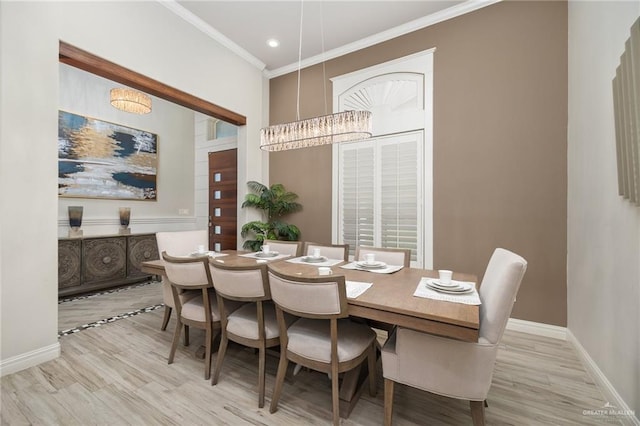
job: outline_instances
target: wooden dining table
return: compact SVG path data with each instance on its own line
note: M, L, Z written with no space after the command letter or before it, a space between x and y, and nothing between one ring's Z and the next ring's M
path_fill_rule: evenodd
M375 322L408 328L423 332L470 342L477 342L479 331L479 306L455 303L419 297L413 295L422 277L438 278L437 271L417 268L404 268L396 272L389 274L341 268L347 261L331 267L333 274L345 275L345 280L370 283L371 287L356 298L348 298L348 311L350 316L366 319ZM359 396L366 373L366 366L361 366L347 373L343 379L340 391L340 414L344 419L348 416ZM318 267L312 264L294 263L281 260L267 260L269 267L278 272L306 277L319 276ZM249 265L264 261L242 255L247 253L236 251L225 251L225 256L211 258L210 263L221 262L227 265ZM142 262L142 270L147 273L164 276L164 265L162 260ZM454 272L453 280L477 282L477 276Z

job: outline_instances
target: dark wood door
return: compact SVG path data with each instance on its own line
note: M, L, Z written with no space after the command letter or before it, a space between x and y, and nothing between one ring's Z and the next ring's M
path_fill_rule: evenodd
M237 149L209 153L209 249L218 251L228 249L237 250Z

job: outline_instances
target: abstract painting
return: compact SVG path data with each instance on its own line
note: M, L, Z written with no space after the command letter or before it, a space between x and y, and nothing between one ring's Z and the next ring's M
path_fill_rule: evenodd
M157 135L152 133L59 110L58 146L59 184L59 196L66 197L124 199L143 200L156 200L157 194L156 182L157 172Z

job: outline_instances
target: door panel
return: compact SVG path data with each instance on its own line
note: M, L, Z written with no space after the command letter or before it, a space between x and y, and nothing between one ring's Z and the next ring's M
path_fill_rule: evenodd
M237 249L237 149L228 150L209 153L209 249L216 250Z

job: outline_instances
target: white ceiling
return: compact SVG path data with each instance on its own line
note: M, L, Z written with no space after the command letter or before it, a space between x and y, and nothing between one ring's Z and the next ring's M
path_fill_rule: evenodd
M447 0L398 1L334 0L321 1L315 0L268 1L220 0L174 0L161 3L192 24L264 71L268 77L280 75L297 69L300 40L300 25L302 9L302 65L306 66L362 48L494 3L498 0L469 0L465 1ZM267 40L272 38L279 40L280 46L273 49L267 45ZM321 45L324 38L324 51Z

